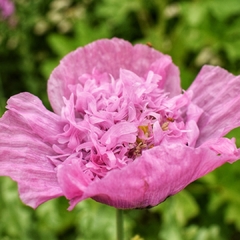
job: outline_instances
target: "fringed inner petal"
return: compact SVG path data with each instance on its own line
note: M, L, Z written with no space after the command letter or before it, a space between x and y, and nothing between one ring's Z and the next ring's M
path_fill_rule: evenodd
M65 107L62 109L61 116L67 120L63 133L58 135L58 145L53 148L59 156L50 157L55 165L60 165L57 161L62 162L62 152L69 163L75 159L73 156L81 154L81 167L86 176L90 181L104 177L110 170L122 168L142 155L143 151L149 150L163 143L172 143L177 142L181 144L188 145L187 134L184 121L182 117L182 109L188 105L190 101L190 95L185 93L176 97L170 98L168 93L159 87L163 78L159 75L151 71L143 78L128 70L124 69L120 69L119 78L117 79L106 73L101 73L95 68L91 74L85 74L79 78L79 82L74 85L68 85L72 93L68 99L64 99Z

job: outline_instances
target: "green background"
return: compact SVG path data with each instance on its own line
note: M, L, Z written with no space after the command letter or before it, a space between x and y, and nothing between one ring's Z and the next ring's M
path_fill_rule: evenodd
M240 0L205 0L185 1L163 0L56 0L49 1L39 0L14 0L16 11L9 19L0 22L0 115L5 111L6 100L12 95L24 91L28 91L40 97L47 107L50 108L46 93L46 84L50 73L64 55L78 47L100 38L121 37L133 43L145 43L149 42L157 49L172 56L174 63L180 67L183 90L187 89L201 68L204 64L219 65L236 75L240 73ZM124 211L124 217L125 239L144 240L236 240L240 239L240 161L232 165L226 164L213 172L189 185L186 189L152 209ZM72 240L110 240L115 239L115 209L89 200L84 201L78 204L72 212L67 211L68 203L66 199L62 198L55 199L45 203L35 210L26 206L19 200L16 183L5 177L0 177L0 240ZM240 138L240 130L234 130L228 136L235 136L239 146Z

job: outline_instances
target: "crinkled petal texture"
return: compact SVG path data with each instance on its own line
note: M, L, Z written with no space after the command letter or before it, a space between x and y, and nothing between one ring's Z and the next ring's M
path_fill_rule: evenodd
M192 85L186 92L181 92L178 68L172 62L171 58L147 46L139 44L134 46L123 40L114 38L110 40L105 39L94 42L67 55L51 75L48 84L48 95L55 114L44 108L39 99L28 93L23 93L12 97L8 102L7 111L0 120L0 175L10 176L18 182L21 199L27 204L34 207L49 199L63 195L70 200L70 211L79 202L88 198L119 208L143 208L156 205L185 188L188 184L227 162L232 163L240 158L240 150L236 148L235 141L223 137L226 133L240 125L240 112L238 108L240 84L239 78L218 67L204 66Z
M204 66L200 72L197 77L188 90L188 91L193 93L192 102L202 109L203 113L200 118L198 122L198 126L200 130L200 135L196 144L200 145L207 140L217 138L223 136L233 129L240 126L240 110L239 106L240 100L240 76L235 76L231 74L225 70L219 67L208 66Z
M4 114L0 120L0 130L1 134L0 141L0 175L10 177L19 183L19 189L20 195L23 201L32 207L36 207L40 204L48 200L62 195L62 191L58 183L54 167L46 156L54 154L51 145L54 141L56 135L61 127L60 117L45 109L38 98L28 93L23 93L11 98L8 102L8 111Z

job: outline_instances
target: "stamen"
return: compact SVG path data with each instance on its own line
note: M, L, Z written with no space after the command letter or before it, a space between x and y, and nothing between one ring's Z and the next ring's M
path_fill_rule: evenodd
M149 127L147 126L139 126L138 128L143 131L144 134L147 138L149 135Z
M171 117L167 117L167 121L172 122L176 121L175 120L175 119Z
M161 127L163 131L167 131L168 129L169 124L170 122L174 122L175 120L175 119L171 117L167 117L166 119L167 121L163 123Z
M169 122L164 122L161 127L163 131L167 131L168 130Z
M134 159L140 156L142 156L141 155L143 151L151 148L154 147L153 141L152 130L152 125L143 125L138 127L139 128L139 132L135 143L130 145L129 144L130 149L127 154L127 156Z

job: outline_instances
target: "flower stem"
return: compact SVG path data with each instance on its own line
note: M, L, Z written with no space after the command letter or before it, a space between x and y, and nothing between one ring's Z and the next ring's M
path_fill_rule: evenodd
M117 236L117 240L122 240L124 239L123 224L123 210L119 209L116 209L116 220Z

